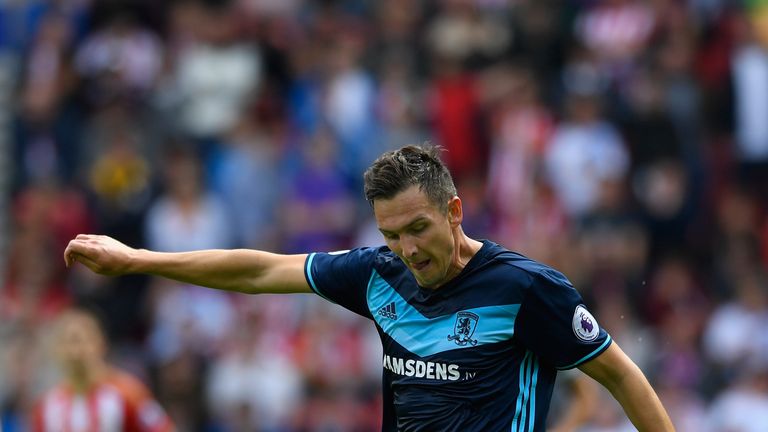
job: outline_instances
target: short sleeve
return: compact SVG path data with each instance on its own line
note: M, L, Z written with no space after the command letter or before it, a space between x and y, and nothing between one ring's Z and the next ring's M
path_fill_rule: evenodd
M308 255L305 264L305 274L308 284L315 293L326 299L367 318L372 318L366 302L367 285L373 273L373 265L378 252L378 248L359 248L347 251L326 253L313 253Z
M125 432L170 432L176 429L170 418L165 411L155 399L145 385L135 378L123 372L114 371L110 379L110 384L117 388L126 400L125 423Z
M515 325L515 336L523 345L558 369L570 369L578 366L601 354L611 344L611 337L599 326L597 321L587 309L580 295L564 275L552 269L545 269L531 274L531 283L524 298Z

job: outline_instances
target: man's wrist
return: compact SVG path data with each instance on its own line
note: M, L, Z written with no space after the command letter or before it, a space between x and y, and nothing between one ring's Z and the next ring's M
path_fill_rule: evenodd
M128 255L128 257L126 269L125 273L147 273L151 272L149 265L151 261L148 256L152 254L152 252L146 249L133 249Z

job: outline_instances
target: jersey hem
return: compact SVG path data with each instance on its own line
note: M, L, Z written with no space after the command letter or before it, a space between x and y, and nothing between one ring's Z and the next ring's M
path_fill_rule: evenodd
M612 340L611 336L608 334L606 340L596 349L579 360L573 363L566 366L560 367L556 367L557 370L565 370L572 369L594 358L603 352L609 347Z

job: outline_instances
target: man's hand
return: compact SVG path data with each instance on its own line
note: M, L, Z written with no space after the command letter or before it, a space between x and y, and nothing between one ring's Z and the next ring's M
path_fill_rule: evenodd
M137 250L126 245L108 236L98 235L80 234L74 239L70 241L64 252L64 261L68 268L76 262L80 262L94 272L99 274L111 276L124 274L130 272L130 265Z

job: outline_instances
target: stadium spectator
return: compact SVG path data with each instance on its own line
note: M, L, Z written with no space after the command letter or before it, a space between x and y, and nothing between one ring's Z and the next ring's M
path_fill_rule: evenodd
M177 115L169 115L169 119L178 117L180 131L187 136L201 141L206 145L212 145L236 124L241 113L261 84L263 77L261 56L257 45L239 39L236 11L226 4L218 5L212 3L205 6L194 23L192 38L175 53L177 57L170 59L173 69L173 81L169 83L171 90L168 99L173 102L166 107Z
M768 373L765 365L752 364L740 369L738 378L723 392L713 401L711 409L707 418L710 430L717 432L734 430L746 432L757 432L763 429L768 422Z
M600 184L605 181L613 181L620 180L626 176L629 168L629 155L625 144L617 129L606 118L603 111L605 84L604 79L593 64L578 62L569 65L563 75L566 92L564 121L557 125L549 143L545 147L546 175L559 200L563 204L568 215L576 220L594 208L599 198Z

